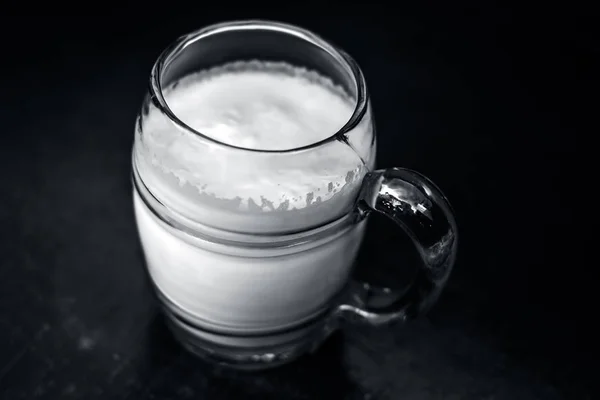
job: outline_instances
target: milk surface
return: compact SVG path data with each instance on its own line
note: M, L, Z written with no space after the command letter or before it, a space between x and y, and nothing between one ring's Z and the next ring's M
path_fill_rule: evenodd
M271 68L254 64L240 64L240 68L218 69L199 73L180 80L176 86L165 91L167 103L176 116L192 128L214 139L231 145L259 150L285 150L306 146L323 140L339 131L352 116L355 102L330 81L312 72L282 64L271 64Z
M144 115L136 145L136 167L143 182L157 199L187 218L220 231L230 231L253 234L296 232L318 226L338 218L351 209L363 175L374 164L374 140L369 116L346 136L350 145L334 140L312 149L286 152L322 141L338 132L354 113L354 104L351 98L328 80L313 72L280 63L272 64L254 62L231 64L184 78L163 92L169 108L182 122L205 136L195 135L177 128L155 108ZM133 195L139 232L151 276L159 290L177 306L204 323L240 330L268 329L288 325L314 315L339 291L346 281L364 231L363 223L320 241L282 251L267 248L248 249L220 245L183 234L166 225L150 212L137 193ZM213 142L205 137L228 145L264 151L258 152L236 149Z

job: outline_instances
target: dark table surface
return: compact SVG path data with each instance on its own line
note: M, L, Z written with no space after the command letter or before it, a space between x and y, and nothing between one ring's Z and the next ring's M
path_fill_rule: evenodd
M594 159L584 156L583 136L598 131L579 124L595 103L583 102L596 66L597 47L583 22L572 29L565 13L551 23L504 10L454 7L416 12L380 8L352 17L301 18L302 8L288 14L197 11L176 15L156 10L153 19L140 14L117 17L2 17L3 52L0 94L0 399L394 399L592 399L597 344L591 322L597 281L593 274L591 234L593 210L593 195L585 176ZM134 120L146 88L150 67L160 51L175 37L213 21L259 16L301 24L326 36L352 54L363 68L371 92L379 133L378 163L380 167L401 166L419 170L433 179L453 202L462 236L456 269L439 303L426 318L385 330L358 329L334 336L318 353L279 370L251 374L215 369L195 359L175 344L158 313L143 274L143 260L134 225L129 172ZM360 256L360 270L367 275L377 267L390 268L407 241L389 222L376 220Z

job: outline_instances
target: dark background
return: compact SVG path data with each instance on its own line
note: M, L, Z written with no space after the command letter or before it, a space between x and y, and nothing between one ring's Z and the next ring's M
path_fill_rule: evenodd
M153 399L595 399L597 364L596 251L596 181L591 175L595 148L585 138L599 134L590 122L597 113L598 45L582 12L536 8L534 13L518 8L423 5L420 11L372 5L350 16L337 9L325 16L312 6L291 6L285 11L241 11L232 2L219 11L207 7L176 13L159 9L113 16L1 16L0 108L0 399ZM150 68L161 50L177 36L215 21L251 17L270 18L300 24L325 36L355 56L367 77L378 126L380 167L402 166L422 171L443 188L455 207L461 235L460 252L453 276L438 304L426 318L393 328L377 330L361 329L333 337L318 354L278 370L255 374L240 374L211 368L186 353L172 340L156 310L143 274L143 262L133 220L129 171L134 119L146 90ZM407 241L389 222L376 220L361 255L361 272L378 266L389 269Z

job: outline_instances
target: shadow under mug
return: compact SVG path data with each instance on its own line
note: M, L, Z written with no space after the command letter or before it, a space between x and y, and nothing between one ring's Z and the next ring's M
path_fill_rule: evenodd
M180 38L161 54L152 71L149 91L137 121L132 163L135 214L149 276L175 337L187 348L205 359L240 369L262 369L280 365L315 350L338 327L361 323L378 326L415 317L426 311L438 297L452 269L457 249L457 227L449 203L443 194L429 179L414 171L398 168L375 170L375 134L365 80L358 66L350 56L315 34L298 27L270 21L251 20L228 22L210 26ZM283 62L317 72L329 79L351 97L356 105L353 115L342 129L325 140L300 148L276 150L254 150L220 142L190 128L169 108L163 90L191 73L253 60L264 62ZM198 154L230 160L231 167L219 172L226 178L228 173L244 173L236 165L252 166L256 175L272 173L272 159L276 158L284 171L332 150L348 149L356 158L358 166L335 197L298 211L295 220L301 224L286 232L271 219L258 220L277 211L253 213L228 210L207 200L205 205L195 203L199 194L161 169L160 141L153 139L153 131L191 141ZM382 287L375 287L352 278L353 265L369 214L374 211L383 214L398 224L414 242L422 262L409 289L401 293ZM169 160L181 169L193 170L194 164L182 165L186 160ZM224 224L219 226L202 223L208 214ZM264 231L251 231L257 226Z

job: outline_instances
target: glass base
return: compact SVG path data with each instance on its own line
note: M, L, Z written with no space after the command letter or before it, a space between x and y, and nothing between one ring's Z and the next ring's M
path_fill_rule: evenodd
M166 315L168 325L176 340L192 353L206 361L225 367L239 370L256 371L274 368L292 362L301 356L315 351L336 328L326 314L316 320L293 329L257 336L247 336L233 335L211 332L202 329L185 321L163 304L163 311Z

